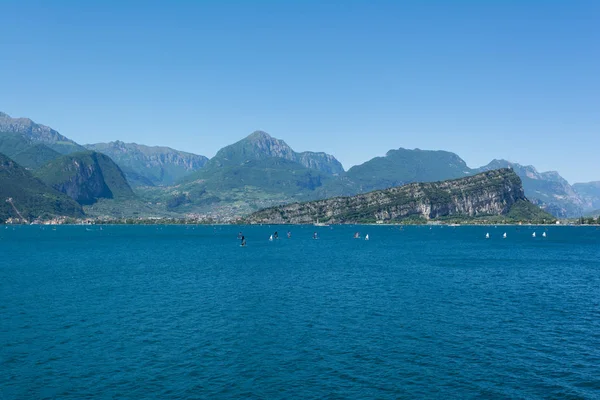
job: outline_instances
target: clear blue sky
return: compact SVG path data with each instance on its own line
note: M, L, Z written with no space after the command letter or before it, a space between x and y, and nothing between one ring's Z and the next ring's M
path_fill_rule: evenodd
M333 153L347 168L398 147L456 151L473 168L498 157L536 166L539 170L557 170L571 182L600 180L600 1L306 1L225 1L105 2L72 1L0 1L0 109L13 116L25 116L50 126L82 144L119 139L151 145L163 145L211 156L220 148L260 129L286 141L297 151L312 150Z

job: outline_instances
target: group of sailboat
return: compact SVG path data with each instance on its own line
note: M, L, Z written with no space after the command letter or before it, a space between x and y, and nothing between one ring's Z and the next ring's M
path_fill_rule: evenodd
M503 239L505 239L507 238L507 234L505 231L502 236ZM485 238L488 239L490 238L490 234L488 233L486 233ZM542 235L542 237L546 238L547 236L546 232L543 232ZM536 232L533 232L532 234L532 238L536 238Z

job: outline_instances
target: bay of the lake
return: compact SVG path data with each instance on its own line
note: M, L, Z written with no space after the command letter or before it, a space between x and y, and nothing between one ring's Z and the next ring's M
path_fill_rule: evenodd
M115 226L0 226L0 399L169 398L347 399L380 398L600 398L600 231L595 227L480 226L476 227L416 226ZM237 235L241 230L248 244L241 248ZM277 230L280 239L267 240Z

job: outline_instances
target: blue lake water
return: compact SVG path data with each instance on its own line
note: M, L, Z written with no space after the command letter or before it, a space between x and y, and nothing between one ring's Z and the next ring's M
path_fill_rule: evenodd
M265 398L269 399L378 398L600 398L600 230L593 227L414 227L362 226L306 227L170 226L103 226L15 227L0 227L0 399L167 398ZM249 244L242 249L236 237L242 229ZM371 237L369 241L351 238L356 230ZM269 243L268 236L277 229L281 238ZM311 239L316 229L320 240Z

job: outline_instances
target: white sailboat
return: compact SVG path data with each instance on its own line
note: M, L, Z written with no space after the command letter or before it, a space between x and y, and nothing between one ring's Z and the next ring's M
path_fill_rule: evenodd
M534 238L536 237L536 233L534 231L532 234L533 239Z
M542 236L545 238L547 236L546 232L543 232Z
M365 240L369 240L369 235L367 234L366 233Z
M489 233L486 233L485 238L487 239L491 238L490 237Z
M507 238L507 234L506 231L503 235L503 238L506 239Z
M329 226L328 224L324 223L320 223L318 217L316 223L314 223L314 226L325 226L325 227Z

